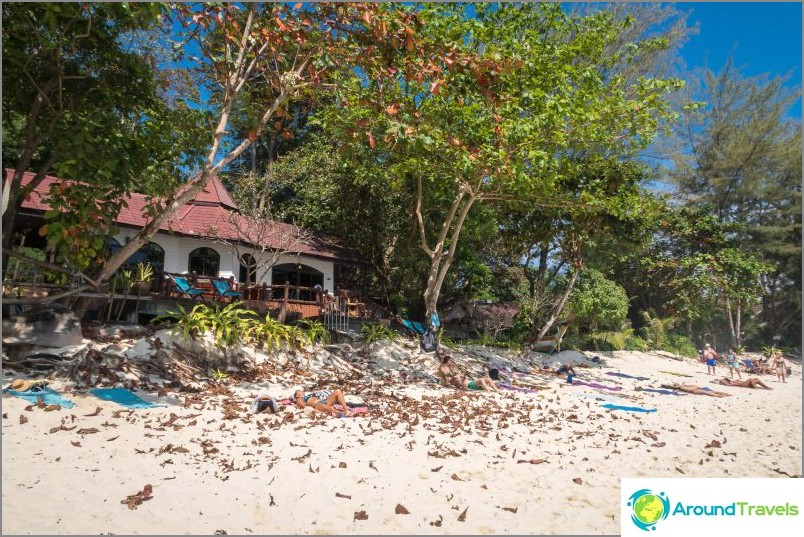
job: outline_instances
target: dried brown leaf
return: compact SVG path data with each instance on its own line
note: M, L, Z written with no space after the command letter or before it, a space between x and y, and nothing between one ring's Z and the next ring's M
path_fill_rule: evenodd
M459 515L457 520L461 522L463 522L466 520L466 516L468 511L468 505L465 510Z
M29 421L28 418L23 415L20 415L19 418L19 424L21 425L26 423Z
M395 514L410 514L410 513L403 505L399 504L397 504L395 510Z
M75 447L82 447L80 441L71 441L71 444Z
M90 417L99 415L102 410L103 409L99 406L97 406L94 412L89 414L83 416Z
M82 428L77 431L77 434L85 435L86 434L93 434L99 432L99 430L95 428Z
M354 513L354 519L352 520L367 520L368 516L365 510L364 510L359 511Z
M340 498L351 499L351 497L352 496L336 492L335 496Z

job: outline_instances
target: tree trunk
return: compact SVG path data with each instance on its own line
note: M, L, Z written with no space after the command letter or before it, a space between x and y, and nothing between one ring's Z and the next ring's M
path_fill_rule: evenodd
M741 332L742 303L738 300L736 307L736 335L735 340L738 347L740 346L742 341Z
M559 301L556 305L547 321L538 334L536 340L540 340L544 338L561 313L574 287L581 269L576 267L567 286Z
M730 332L730 341L732 345L737 345L737 338L735 330L735 323L730 300L727 295L725 298L725 303Z

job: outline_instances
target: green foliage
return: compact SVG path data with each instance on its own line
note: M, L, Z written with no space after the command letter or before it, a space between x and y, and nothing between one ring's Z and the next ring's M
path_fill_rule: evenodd
M782 349L776 347L772 345L770 346L763 347L762 352L763 356L767 358L772 358L774 355L782 353Z
M591 333L587 336L589 340L596 342L598 344L603 343L612 350L625 350L630 339L634 339L634 330L631 326L630 321L623 323L619 330L603 331L596 331ZM601 350L607 350L602 347Z
M668 351L678 355L690 358L696 358L698 354L696 346L688 336L676 333L668 333L662 350Z
M598 327L615 326L623 322L628 310L628 298L624 289L614 282L606 278L601 272L594 269L585 269L581 274L569 300L569 309L577 320L588 325L593 331Z
M259 346L264 346L269 351L276 349L280 349L283 341L289 344L296 344L298 332L272 318L267 313L263 321L252 323L247 332L247 340L252 342Z
M654 350L664 349L668 342L668 332L672 329L676 322L674 318L670 317L665 319L653 316L648 311L643 311L642 314L644 325L641 331L644 338L649 349Z
M374 342L383 340L394 341L398 339L399 335L394 329L381 323L366 323L361 327L361 332L364 345L369 345Z
M136 277L135 281L142 282L147 282L151 280L154 275L154 270L150 263L140 261L136 263L135 267L136 273Z
M642 338L636 335L632 335L625 339L623 349L631 351L645 351L649 350L647 342Z
M457 349L458 345L457 341L452 338L442 334L439 338L439 344L451 349Z
M179 312L170 312L157 316L152 322L159 322L169 319L173 319L177 322L173 329L173 333L181 332L184 338L192 338L205 334L207 330L211 331L214 335L216 346L222 349L236 344L242 339L246 339L255 324L255 313L251 310L242 308L240 302L234 302L222 308L201 303L196 305L188 313L181 305L177 305Z
M226 380L229 376L230 375L226 372L217 368L215 368L212 372L212 377L216 382L220 382Z
M309 319L303 319L296 325L304 332L306 340L312 343L319 342L325 344L331 343L331 334L329 330L322 322Z

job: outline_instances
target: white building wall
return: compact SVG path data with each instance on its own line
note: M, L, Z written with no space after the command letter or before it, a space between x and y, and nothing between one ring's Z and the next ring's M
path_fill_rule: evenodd
M233 248L208 240L161 233L157 233L150 240L162 247L165 253L164 271L178 273L186 273L188 269L189 257L190 252L199 247L205 247L212 248L220 254L219 277L228 278L232 276L239 278L240 264ZM322 272L324 281L323 287L330 290L334 290L334 262L300 255L282 255L277 264L290 263L294 264L300 263ZM122 245L137 233L134 229L121 229L114 238ZM271 271L258 281L271 285ZM246 251L257 257L257 253L252 249L243 249Z

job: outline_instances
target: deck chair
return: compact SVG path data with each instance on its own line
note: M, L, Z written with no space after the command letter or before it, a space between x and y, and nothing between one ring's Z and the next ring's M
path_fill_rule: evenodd
M180 276L168 275L175 285L175 291L181 296L185 296L194 300L200 297L204 294L204 290L198 288L192 287L186 277Z
M426 331L424 326L420 323L415 321L411 321L407 319L401 319L402 324L403 324L412 337L420 337L425 335Z
M233 301L234 299L241 298L243 293L239 291L232 290L228 280L212 279L213 288L215 293L214 298L216 300L221 300L229 298Z
M560 327L556 334L547 338L541 340L535 341L530 344L530 350L537 352L544 352L551 354L554 352L560 352L560 344L569 327L568 323L563 323Z
M744 371L753 374L760 374L764 372L760 365L756 364L750 359L743 359L742 362L744 367Z

